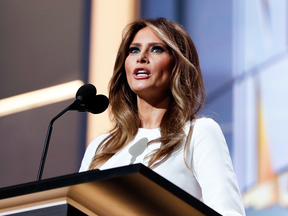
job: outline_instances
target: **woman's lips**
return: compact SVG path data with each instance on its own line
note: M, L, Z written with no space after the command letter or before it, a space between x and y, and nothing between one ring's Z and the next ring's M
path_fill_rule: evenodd
M151 75L150 71L146 68L142 67L140 68L135 68L133 72L133 77L136 79L145 79L150 77Z

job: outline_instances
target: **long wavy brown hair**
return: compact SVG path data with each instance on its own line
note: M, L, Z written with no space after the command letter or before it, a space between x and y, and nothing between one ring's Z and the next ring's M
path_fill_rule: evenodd
M188 121L192 122L196 114L204 104L204 85L200 67L199 60L196 48L191 38L181 25L163 18L157 19L142 19L134 21L127 25L122 34L122 41L119 48L114 67L114 72L109 84L109 90L110 112L114 126L107 138L100 143L95 153L95 155L90 165L90 169L96 169L102 165L116 153L127 145L136 135L141 124L140 119L138 115L137 100L136 94L131 90L128 84L124 65L125 60L129 53L129 47L133 39L137 32L145 27L149 27L169 48L175 60L175 65L171 74L170 88L171 92L171 97L169 106L162 119L160 125L161 137L148 143L149 144L157 142L161 143L160 148L145 157L150 160L148 162L148 167L153 167L170 157L174 151L185 145L185 153L190 142L193 128L191 123L190 130L187 136L184 131L184 126ZM185 163L187 164L185 155L184 154ZM183 140L187 137L185 144Z

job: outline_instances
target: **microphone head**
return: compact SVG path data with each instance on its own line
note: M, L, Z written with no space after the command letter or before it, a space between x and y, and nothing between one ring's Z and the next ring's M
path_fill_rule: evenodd
M96 95L97 91L94 85L90 84L85 84L79 88L76 94L76 99L72 105L71 103L69 110L76 110L80 112L90 112L94 114L96 114L104 112L107 108L109 104L109 102L108 98L104 95Z
M98 114L104 112L108 107L109 103L109 99L104 95L97 95L92 99L91 99L87 105L87 111L92 113L94 114Z
M96 95L97 91L94 85L90 84L86 84L82 86L78 89L78 90L76 94L76 101L77 101L81 104L85 104L87 103Z

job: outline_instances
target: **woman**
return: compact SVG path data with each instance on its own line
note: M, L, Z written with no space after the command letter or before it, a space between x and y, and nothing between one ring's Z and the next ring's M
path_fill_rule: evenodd
M197 51L189 35L180 25L163 18L153 20L138 20L131 23L124 29L122 41L117 56L114 68L114 73L110 81L109 90L110 109L115 126L109 133L99 136L88 146L79 171L84 171L98 168L105 169L137 163L142 163L203 202L223 215L245 215L242 202L225 139L218 125L213 120L206 118L198 118L194 117L204 104L204 86Z

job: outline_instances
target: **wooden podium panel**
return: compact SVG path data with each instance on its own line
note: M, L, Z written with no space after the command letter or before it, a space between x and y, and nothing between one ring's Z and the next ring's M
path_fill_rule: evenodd
M213 216L219 216L219 214L192 196L154 172L142 164L137 164L101 171L97 170L58 177L0 189L0 215L12 215L16 213L18 216L20 212L27 212L39 209L44 209L49 207L68 204L88 215L109 216L151 216L155 215L176 216L187 216L191 215L196 216L202 216L206 215Z

